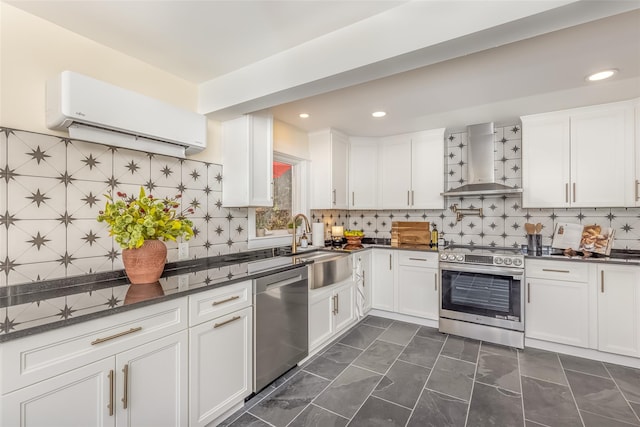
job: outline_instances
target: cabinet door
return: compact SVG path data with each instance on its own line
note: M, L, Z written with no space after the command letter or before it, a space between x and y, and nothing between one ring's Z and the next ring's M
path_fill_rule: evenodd
M634 148L635 152L635 165L634 169L635 175L632 183L633 185L633 191L627 204L629 206L640 206L640 101L639 99L634 107L635 115L635 144Z
M636 266L598 266L598 350L631 356L640 356L640 269Z
M525 329L525 337L581 347L589 347L589 283L564 281L560 279L554 280L530 278L526 282Z
M0 397L0 425L4 426L27 427L50 427L54 426L75 427L97 426L104 427L115 425L115 417L110 412L110 405L115 405L114 396L110 394L110 382L115 383L114 358L110 357L18 390Z
M251 188L249 206L253 206L258 207L262 206L269 207L273 206L273 118L269 115L251 115L252 122L250 143L251 151L251 163L250 168L251 180L250 184ZM224 173L228 170L225 166Z
M231 207L268 206L273 206L272 180L273 172L272 162L273 158L273 118L269 115L247 115L222 123L222 156L224 168L223 191L223 205Z
M352 323L355 318L354 303L354 286L352 282L338 288L334 293L334 331L336 334Z
M333 209L349 209L348 177L348 159L349 151L348 138L343 134L332 131L331 136L331 169L333 193Z
M523 207L569 207L570 197L570 126L568 113L556 113L522 117L522 167L523 189Z
M350 209L377 209L378 181L378 144L376 139L372 138L351 138L350 144L349 163L349 184L350 196L349 205Z
M189 332L189 373L190 385L189 410L190 426L205 426L250 394L253 388L253 344L252 331L253 323L252 306L191 328Z
M348 137L331 129L309 134L309 153L311 161L311 209L348 209Z
M309 296L309 320L308 324L309 332L309 350L312 351L333 335L333 294L331 291L313 290Z
M366 251L362 253L354 254L356 261L360 263L360 277L357 278L356 285L361 287L364 297L364 315L372 308L372 268L371 261L372 251Z
M397 312L401 313L431 319L438 320L438 269L415 266L408 266L400 265L398 268L398 278L396 286Z
M187 331L182 331L116 355L116 417L118 427L155 426L165 425L188 426L188 338Z
M444 189L444 129L436 129L430 131L417 133L412 140L412 146L411 169L412 173L411 184L411 209L442 209L444 205L444 200L441 194Z
M617 207L625 205L626 194L632 183L628 180L626 171L632 167L626 163L632 161L633 145L633 109L622 106L604 106L599 108L571 114L571 188L572 196L571 205L575 207Z
M411 177L411 141L409 136L400 136L399 137L387 138L382 141L379 147L380 164L379 171L380 179L379 183L381 192L380 208L385 209L405 209L409 207L410 203Z
M390 311L394 311L394 250L374 249L372 255L372 277L372 308Z

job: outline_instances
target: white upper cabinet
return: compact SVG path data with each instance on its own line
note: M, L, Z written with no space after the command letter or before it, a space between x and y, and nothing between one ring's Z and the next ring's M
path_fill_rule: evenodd
M526 117L522 117L523 129L522 158L523 190L523 207L554 207L569 206L570 158L570 135L569 116L565 113L558 113Z
M523 129L523 207L621 207L633 204L634 111L631 101L522 117Z
M379 149L380 191L380 208L385 209L442 209L444 202L441 194L444 188L444 128L427 131L388 137L381 140Z
M349 209L348 190L348 162L349 142L347 136L331 129L309 134L309 152L312 163L311 202L310 209Z
M635 142L634 146L635 150L635 174L633 182L633 188L634 186L632 197L628 205L631 206L640 206L640 98L635 101Z
M369 138L351 137L350 142L349 167L349 188L350 192L349 205L350 209L378 209L378 143L377 138Z
M223 194L223 206L228 207L256 207L265 206L269 207L273 205L273 119L271 115L245 115L236 119L222 122Z
M411 137L406 135L389 137L382 140L379 148L380 158L380 208L385 209L410 208L411 174Z
M412 138L411 177L412 188L411 209L442 209L444 206L444 200L441 194L444 190L444 128L415 133Z

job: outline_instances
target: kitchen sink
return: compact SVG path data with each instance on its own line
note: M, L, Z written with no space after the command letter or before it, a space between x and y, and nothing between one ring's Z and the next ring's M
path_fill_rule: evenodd
M353 265L352 258L349 253L319 251L307 253L295 254L292 258L307 261L314 261L308 266L309 270L309 285L310 289L317 289L347 280L352 276Z

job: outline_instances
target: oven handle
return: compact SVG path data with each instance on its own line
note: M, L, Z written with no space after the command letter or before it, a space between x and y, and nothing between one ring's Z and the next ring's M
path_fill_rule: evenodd
M462 272L475 273L488 274L511 277L515 280L522 280L524 273L513 269L490 266L481 266L445 263L440 262L441 276L443 271Z

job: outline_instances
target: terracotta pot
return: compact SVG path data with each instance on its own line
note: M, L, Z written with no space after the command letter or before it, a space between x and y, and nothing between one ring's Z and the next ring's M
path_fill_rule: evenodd
M122 253L122 257L126 273L132 285L133 284L145 284L157 282L162 274L166 260L167 250L165 243L159 240L146 240L140 248L128 249L123 249Z

